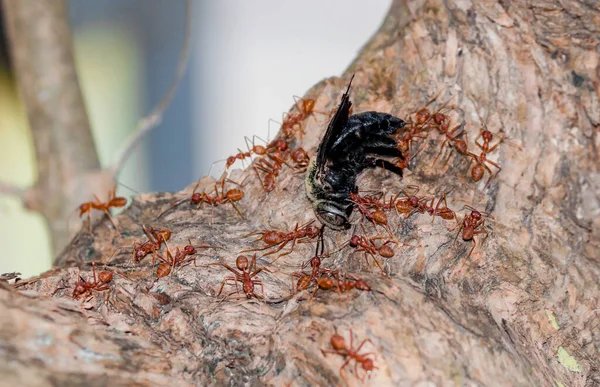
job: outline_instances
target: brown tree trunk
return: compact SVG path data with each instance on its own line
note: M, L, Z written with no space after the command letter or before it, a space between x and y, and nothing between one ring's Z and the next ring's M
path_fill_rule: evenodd
M356 73L351 96L355 112L375 110L405 117L441 92L432 109L448 100L467 129L471 151L480 128L479 113L493 132L503 131L512 143L504 142L489 156L503 168L487 187L471 180L468 160L454 153L447 164L432 164L443 138L432 135L415 146L420 150L402 181L385 171L366 171L359 188L396 192L409 185L418 185L422 196L446 193L450 207L459 210L466 204L491 214L486 220L487 239L476 236L477 245L468 261L464 261L473 242L453 241L457 230L450 231L448 222L418 214L406 219L389 213L398 240L395 257L385 261L386 277L347 247L324 259L323 266L354 274L369 283L374 291L320 292L311 300L306 291L278 304L232 296L223 301L215 296L224 277L232 274L214 262L234 263L239 251L261 245L238 237L258 229L289 230L314 218L301 178L286 167L278 178L278 189L266 195L251 168L233 174L232 179L244 183L245 198L237 205L247 218L243 221L230 206L197 209L186 203L157 220L158 215L187 193L140 195L119 220L128 244L141 237L142 223L172 228L171 250L188 242L221 245L224 249L203 250L195 262L158 281L148 259L132 266L127 249L112 254L122 245L106 221L96 227L93 237L82 231L58 261L63 266L21 285L18 292L3 286L0 295L3 310L0 328L3 380L28 380L30 385L118 382L189 385L329 385L342 383L339 370L343 356L321 354L336 331L347 339L352 328L355 344L369 338L362 350L377 355L371 385L599 386L600 315L599 298L600 255L598 101L600 8L591 1L470 1L430 1L415 2L395 1L380 31L364 48L343 79L329 79L314 87L306 97L316 99L316 110L327 111L335 107L351 73ZM106 307L100 292L82 308L70 299L78 270L66 266L94 261L105 263L108 270L126 272L129 280L115 274L111 303ZM290 295L290 275L314 254L314 243L296 245L293 252L270 265L272 255L258 260L270 270L254 277L263 281L266 299L275 300ZM297 143L314 155L328 119L318 115L305 121L306 136ZM352 234L327 230L326 249L334 253ZM358 385L352 360L342 373L349 384ZM197 190L212 191L214 182L206 177Z

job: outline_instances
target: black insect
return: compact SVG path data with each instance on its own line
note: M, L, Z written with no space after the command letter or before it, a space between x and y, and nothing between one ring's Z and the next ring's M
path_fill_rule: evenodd
M319 147L316 159L311 163L306 180L307 196L312 203L315 214L322 223L337 231L350 228L349 217L353 210L353 204L349 199L349 194L358 192L356 181L359 174L367 168L382 167L402 177L402 169L381 157L391 157L404 159L397 142L391 135L406 125L404 121L389 114L371 111L349 116L350 106L349 94L352 78L336 112L330 123Z

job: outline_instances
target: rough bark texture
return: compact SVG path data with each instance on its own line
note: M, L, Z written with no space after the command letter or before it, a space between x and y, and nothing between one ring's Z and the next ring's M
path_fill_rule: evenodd
M158 221L155 217L186 193L140 195L119 219L126 241L120 241L106 220L95 227L93 237L82 231L59 259L60 266L81 265L95 260L126 273L130 280L114 275L113 300L106 306L100 293L82 307L70 300L78 268L58 268L14 290L0 289L3 380L29 377L32 385L117 382L190 385L258 384L328 385L342 383L339 372L343 357L321 354L335 330L347 338L352 328L355 340L372 339L363 350L376 353L376 367L369 381L373 385L599 386L600 316L599 298L600 247L598 127L600 123L598 43L600 9L591 1L533 1L529 2L453 1L395 2L379 33L365 47L349 71L356 73L352 97L355 112L376 110L404 116L422 106L441 89L438 101L451 99L472 140L479 134L479 112L492 132L501 130L523 149L503 144L491 156L503 169L487 188L470 180L467 160L454 155L446 167L431 165L442 139L433 136L419 143L422 148L402 182L384 171L365 172L359 187L394 192L410 184L419 185L423 194L447 193L450 207L459 209L466 203L491 213L486 244L479 244L462 270L458 270L473 244L459 240L453 245L454 235L441 220L422 215L405 220L391 216L398 238L405 243L385 265L389 278L365 264L363 257L345 248L322 263L359 276L373 286L373 292L320 292L312 301L305 292L275 305L234 296L222 301L215 297L227 270L206 264L221 261L233 266L239 251L260 245L238 237L257 229L290 229L314 218L301 178L285 168L278 180L278 189L266 196L251 169L233 174L232 179L243 182L246 196L238 205L248 220L241 220L231 207L192 209L187 202ZM171 246L202 242L222 246L226 250L210 250L172 276L157 280L148 258L138 265L129 264L128 247L112 257L114 250L142 237L141 223L172 228ZM301 244L257 276L264 282L266 298L277 299L290 295L289 275L314 254L314 244ZM325 80L308 93L322 112L335 107L349 77ZM313 156L328 119L318 116L305 121L306 134L300 143ZM349 239L350 233L326 232L326 245L330 252ZM352 364L343 371L349 384L358 384ZM205 177L197 191L212 190L213 180ZM269 264L271 257L259 258L259 266ZM87 264L82 276L90 276Z

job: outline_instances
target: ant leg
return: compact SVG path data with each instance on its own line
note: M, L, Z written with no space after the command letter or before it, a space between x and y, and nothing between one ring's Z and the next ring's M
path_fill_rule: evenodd
M476 246L476 241L473 237L473 246L469 252L469 253L465 259L464 258L463 262L458 271L460 273L462 270Z
M254 280L252 281L253 285L257 285L261 287L261 294L263 299L265 299L264 291L264 287L262 283L262 281L258 280Z
M458 236L462 230L464 226L464 221L466 217L466 214L464 219L463 217L463 221L460 224L459 230L458 231L453 241L453 245L455 243L458 237Z
M447 143L448 139L446 137L442 143L440 150L434 159L432 165L431 163L431 167L432 169L435 165L439 157L442 153L444 149L444 145Z
M499 164L496 163L490 160L487 160L486 158L486 162L487 162L498 168L498 172L497 170L496 174L492 174L492 172L490 168L484 163L483 164L485 168L488 172L490 175L490 177L488 179L484 188L489 184L492 178L499 174L499 173L502 169Z
M217 295L218 298L222 292L223 289L225 284L229 282L228 281L232 280L235 277L225 277L221 283L221 285L219 291ZM236 283L237 285L237 281L235 281Z
M92 262L92 271L94 282L96 283L98 282L95 270L95 262Z
M240 215L242 219L246 219L242 213L240 211L233 201L230 201L230 203L234 208L239 215Z
M104 209L104 211L108 217L110 221L115 228L116 231L121 235L121 234L115 222L113 217L111 215L109 210L108 209Z

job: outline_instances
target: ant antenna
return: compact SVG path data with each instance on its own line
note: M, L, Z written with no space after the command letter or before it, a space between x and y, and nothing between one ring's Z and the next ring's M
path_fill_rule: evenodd
M123 183L117 181L116 184L125 188L131 191L136 194L141 194L141 192Z

